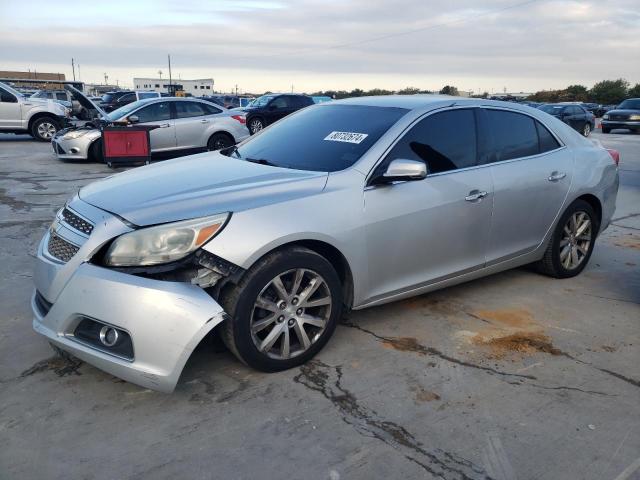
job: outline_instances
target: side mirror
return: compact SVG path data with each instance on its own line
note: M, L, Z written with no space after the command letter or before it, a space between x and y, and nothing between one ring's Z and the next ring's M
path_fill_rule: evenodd
M389 164L384 174L372 183L377 184L390 183L396 181L404 181L421 180L427 177L427 169L425 163L418 161L406 159L396 159Z
M129 124L130 123L134 124L139 122L140 121L138 116L134 115L132 115L128 117Z

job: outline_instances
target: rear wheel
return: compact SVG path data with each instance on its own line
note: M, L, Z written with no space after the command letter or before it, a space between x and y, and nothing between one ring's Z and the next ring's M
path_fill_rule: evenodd
M591 126L589 122L586 122L582 130L582 133L584 137L588 137L590 135L591 131Z
M334 331L342 309L342 291L339 277L330 263L322 256L306 248L294 247L269 254L246 273L238 285L223 294L220 300L225 311L232 317L223 323L222 337L226 345L241 361L254 368L264 371L277 371L291 368L306 362L322 349Z
M228 135L224 133L214 133L209 139L207 145L208 150L210 151L223 149L229 147L235 143L232 138Z
M583 200L577 200L569 206L560 219L553 234L543 258L537 264L538 270L547 275L557 278L568 278L578 275L585 267L588 262L593 250L595 241L599 228L599 220L590 204Z
M60 128L58 121L51 117L42 117L37 119L32 123L31 130L31 135L37 140L46 142L50 141Z

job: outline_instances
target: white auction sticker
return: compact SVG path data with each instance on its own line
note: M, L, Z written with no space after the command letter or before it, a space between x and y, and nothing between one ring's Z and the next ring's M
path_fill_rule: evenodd
M369 135L367 134L351 132L346 132L334 131L327 135L323 140L329 141L333 141L350 143L359 144Z

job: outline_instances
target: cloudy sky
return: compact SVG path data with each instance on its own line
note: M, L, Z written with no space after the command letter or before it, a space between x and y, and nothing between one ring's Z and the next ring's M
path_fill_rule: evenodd
M0 69L64 72L71 79L71 57L80 65L80 78L86 82L104 82L104 73L122 86L131 86L133 76L156 76L159 69L167 76L166 55L171 53L173 76L184 78L214 78L218 90L229 91L237 84L242 91L313 91L323 89L383 88L396 89L411 86L437 90L450 83L462 90L498 92L506 89L513 92L560 88L577 82L589 86L604 78L625 78L632 83L640 83L640 0L294 0L124 1L93 2L69 0L62 2L0 0Z

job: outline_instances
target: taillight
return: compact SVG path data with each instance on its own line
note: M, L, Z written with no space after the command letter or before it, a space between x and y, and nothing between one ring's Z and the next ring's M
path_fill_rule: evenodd
M617 167L619 164L620 158L620 154L617 150L613 149L607 149Z
M230 117L243 124L246 124L246 117L239 115L234 115Z

